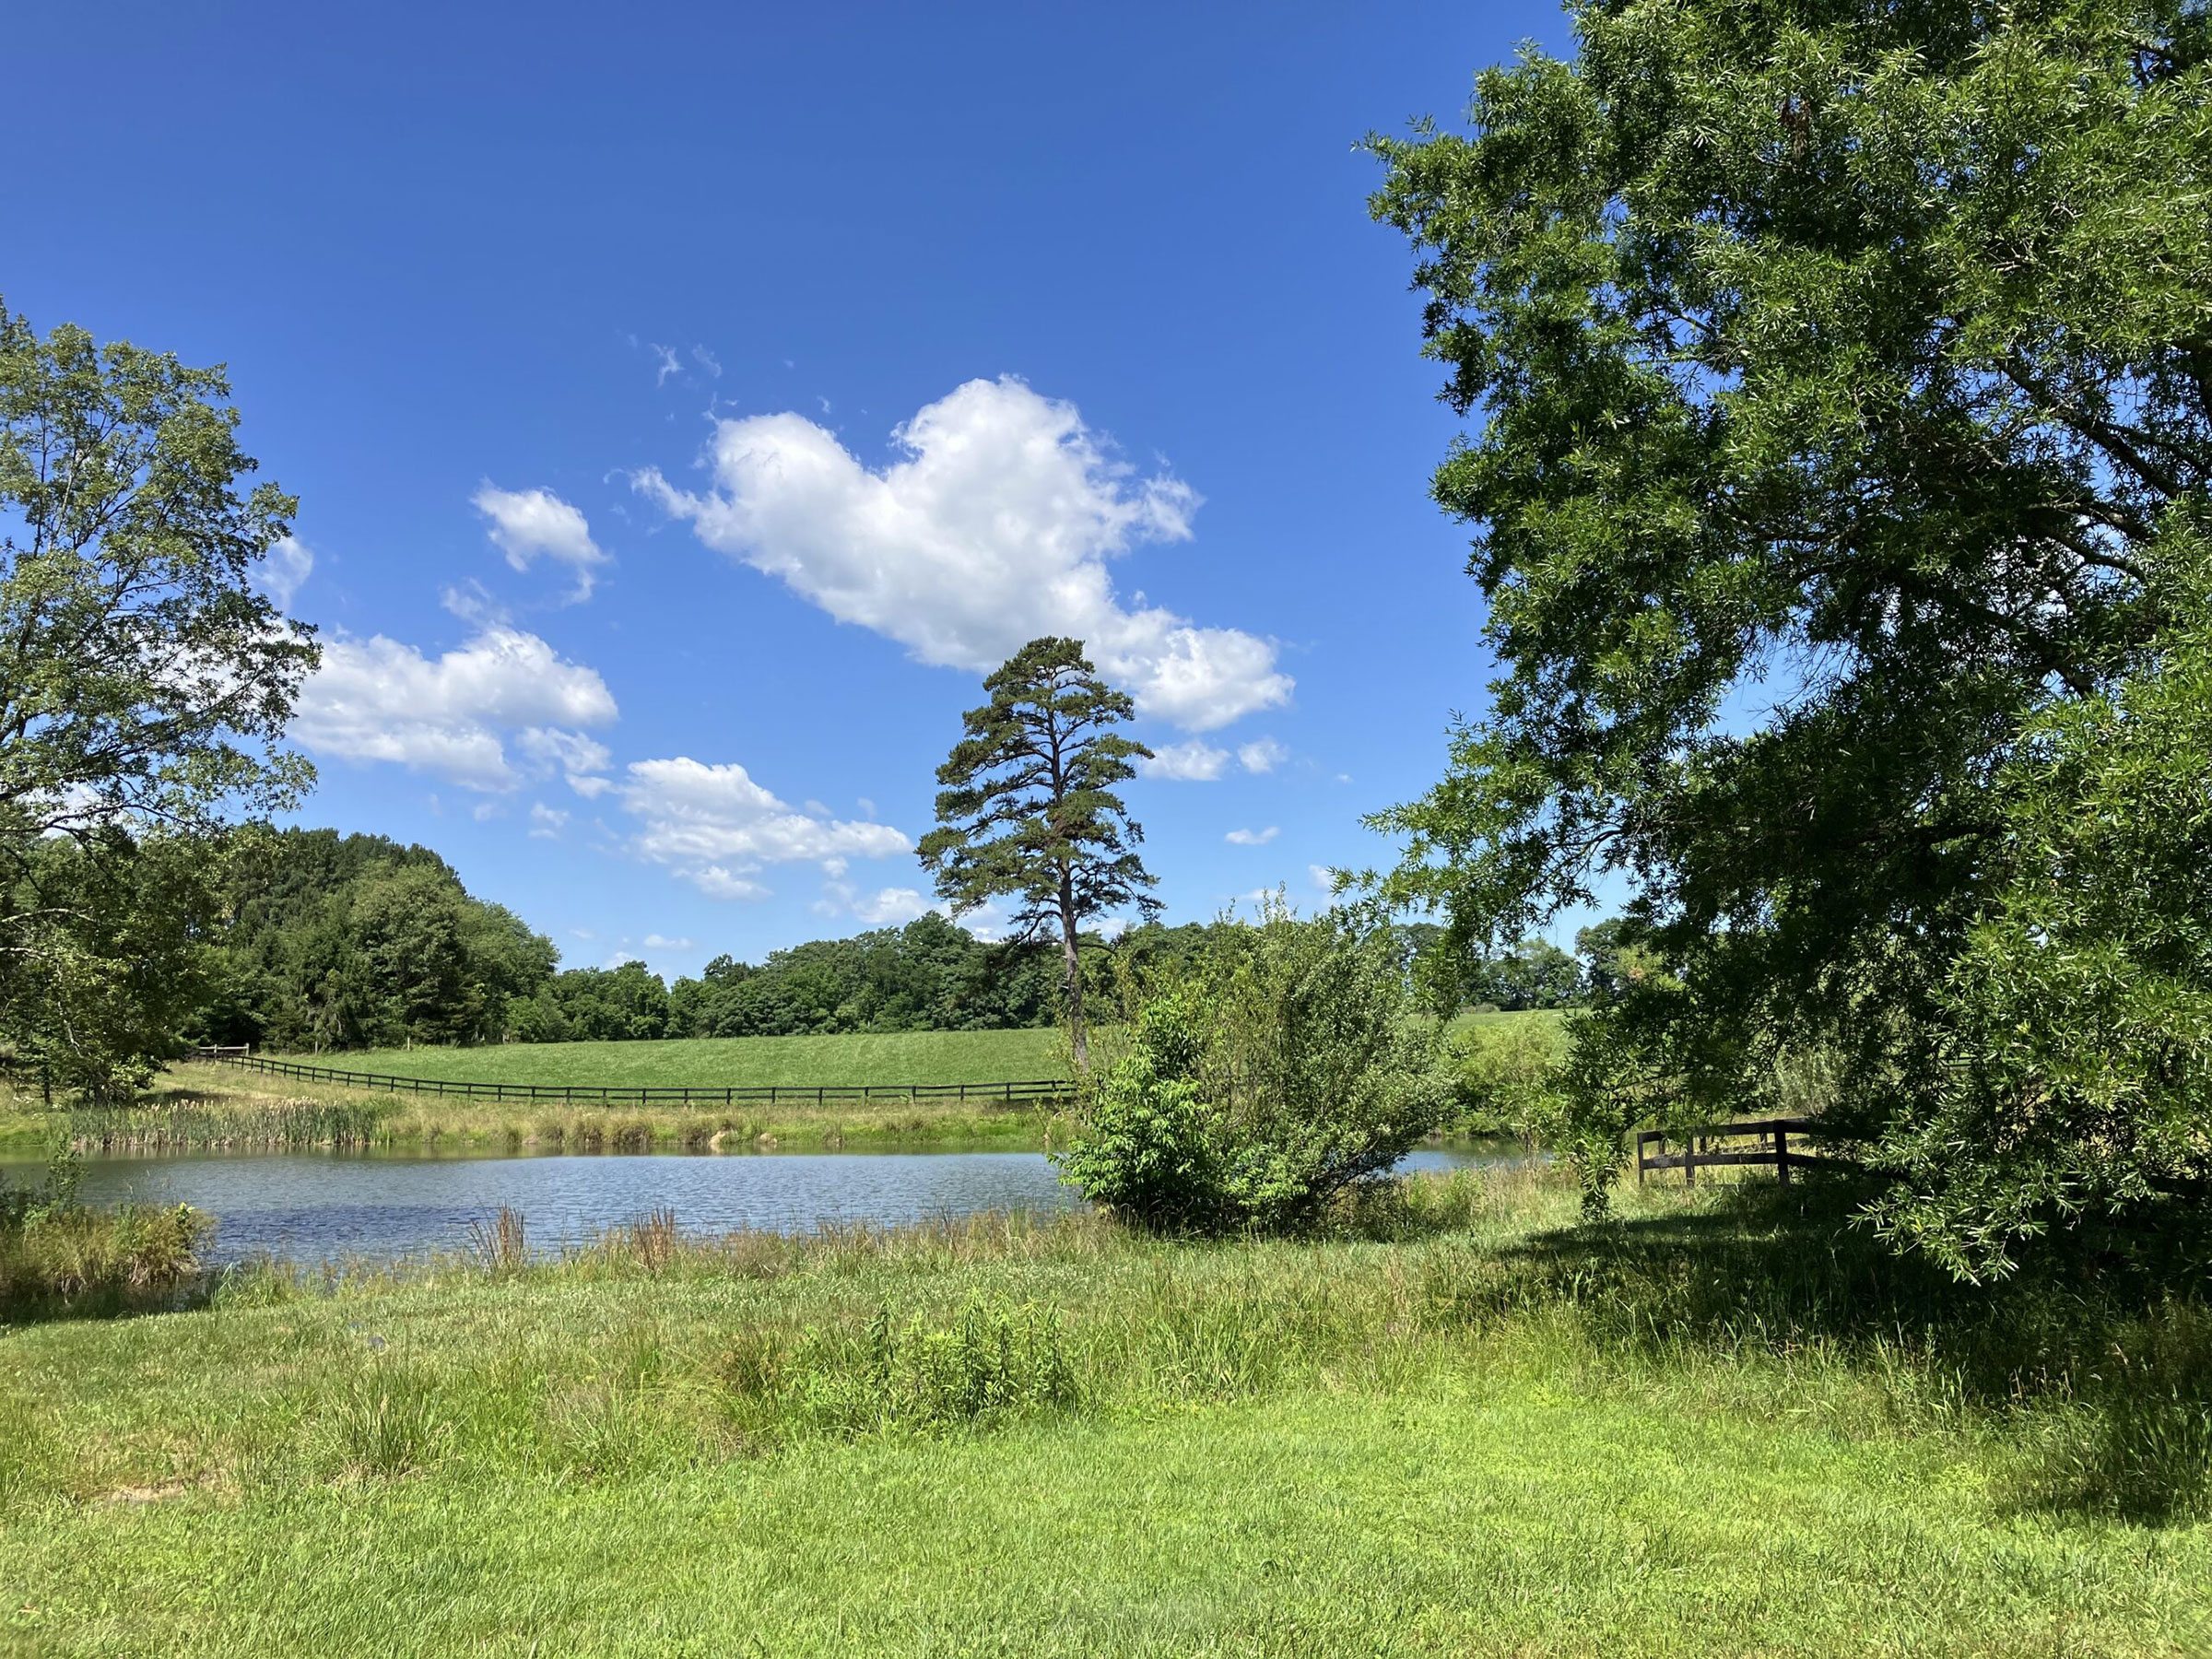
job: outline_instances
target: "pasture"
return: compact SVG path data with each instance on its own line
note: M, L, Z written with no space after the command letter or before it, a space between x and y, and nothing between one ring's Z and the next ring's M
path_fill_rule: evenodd
M1016 1030L487 1045L470 1048L421 1047L285 1056L298 1061L394 1076L466 1081L629 1087L722 1087L932 1084L1023 1081L1058 1077L1065 1073L1065 1039L1057 1030Z

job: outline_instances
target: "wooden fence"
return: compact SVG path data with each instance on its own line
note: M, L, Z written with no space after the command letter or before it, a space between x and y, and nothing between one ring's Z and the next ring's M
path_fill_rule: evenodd
M1805 1149L1804 1142L1819 1132L1819 1124L1807 1118L1786 1118L1704 1125L1686 1130L1637 1132L1636 1140L1637 1178L1642 1185L1648 1172L1681 1168L1688 1184L1694 1185L1699 1168L1754 1166L1771 1167L1782 1183L1788 1184L1794 1170L1809 1167L1860 1169L1856 1160ZM1669 1152L1669 1145L1679 1145L1680 1151ZM1798 1137L1799 1147L1791 1146L1791 1136Z
M253 1055L244 1048L204 1046L194 1051L194 1058L270 1075L386 1091L507 1101L555 1101L650 1105L655 1104L824 1103L849 1100L956 1100L963 1102L1041 1105L1064 1101L1071 1096L1071 1084L1056 1079L990 1083L789 1086L652 1086L631 1087L458 1081L366 1073Z

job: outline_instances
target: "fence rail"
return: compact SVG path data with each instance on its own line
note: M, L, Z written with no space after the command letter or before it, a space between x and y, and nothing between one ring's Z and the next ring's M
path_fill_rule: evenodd
M1064 1101L1071 1096L1071 1084L1058 1079L985 1083L869 1085L655 1086L633 1087L458 1081L359 1072L253 1055L244 1048L204 1046L194 1051L194 1058L269 1075L387 1091L508 1101L582 1101L610 1104L827 1103L850 1100L953 1100L980 1103L1043 1104Z
M1792 1135L1801 1141L1820 1132L1820 1124L1808 1118L1783 1118L1705 1125L1685 1130L1637 1132L1636 1139L1637 1177L1640 1186L1650 1172L1681 1168L1688 1184L1695 1186L1699 1168L1754 1166L1772 1167L1781 1183L1789 1184L1794 1171L1805 1168L1859 1169L1856 1160L1791 1147ZM1679 1144L1680 1151L1669 1153L1669 1144Z

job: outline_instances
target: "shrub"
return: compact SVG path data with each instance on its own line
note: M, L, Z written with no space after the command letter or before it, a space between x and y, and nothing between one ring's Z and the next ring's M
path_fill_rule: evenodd
M1198 1056L1199 1034L1192 994L1165 995L1141 1010L1128 1052L1099 1076L1086 1104L1081 1133L1074 1146L1058 1159L1064 1178L1094 1203L1150 1226L1166 1229L1208 1225L1219 1210L1220 1179L1216 1124L1193 1074Z
M1180 1230L1294 1230L1313 1224L1339 1193L1386 1174L1441 1120L1448 1101L1436 1030L1415 1008L1399 947L1388 930L1339 912L1307 923L1270 901L1256 925L1223 925L1197 961L1173 982L1142 996L1126 1053L1091 1077L1076 1142L1059 1159L1064 1177L1093 1201L1146 1226Z
M1475 1025L1453 1035L1447 1047L1453 1100L1460 1125L1473 1133L1511 1135L1533 1147L1559 1116L1561 1065L1566 1041L1561 1028L1541 1016Z

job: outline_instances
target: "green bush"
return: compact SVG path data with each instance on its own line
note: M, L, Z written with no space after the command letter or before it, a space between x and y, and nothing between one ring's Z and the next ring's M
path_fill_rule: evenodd
M1563 1028L1547 1017L1532 1016L1478 1023L1452 1033L1445 1047L1454 1115L1461 1127L1475 1134L1510 1135L1533 1147L1555 1125L1561 1110L1560 1084L1566 1041Z
M1140 995L1126 1051L1091 1076L1075 1144L1058 1159L1065 1178L1092 1201L1145 1226L1171 1230L1294 1230L1314 1223L1340 1194L1383 1175L1442 1118L1449 1100L1437 1031L1417 1013L1398 945L1390 931L1340 912L1305 923L1271 902L1256 924L1220 927L1203 956L1173 982Z

